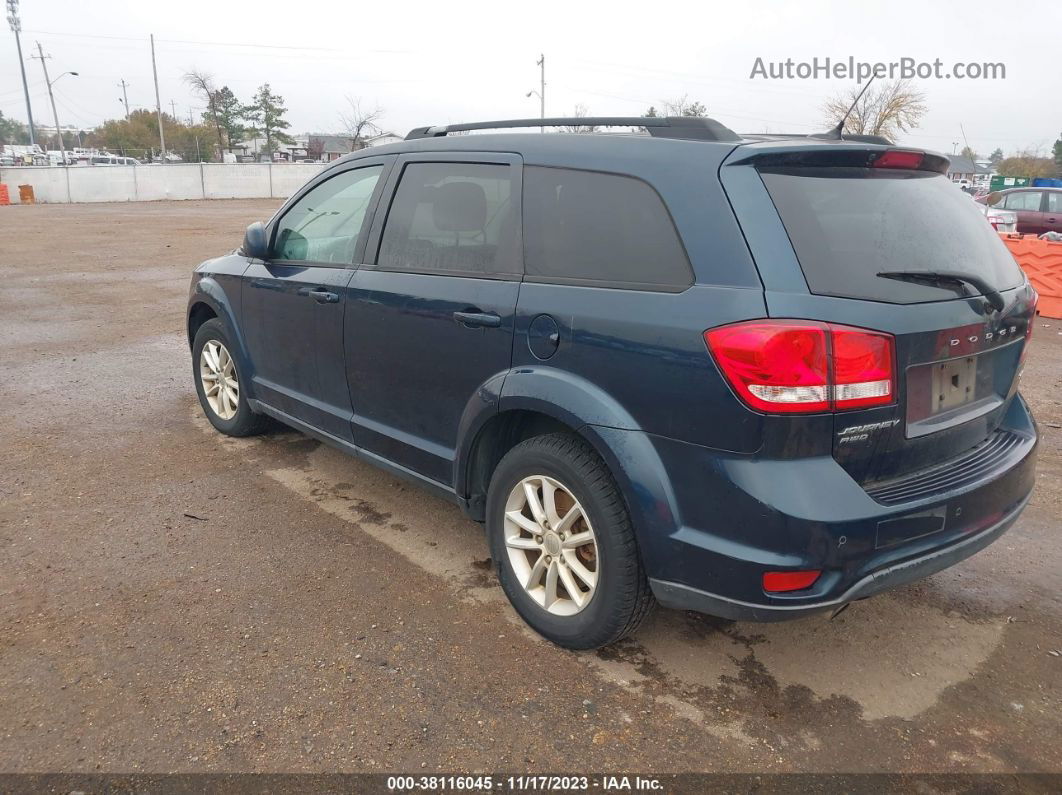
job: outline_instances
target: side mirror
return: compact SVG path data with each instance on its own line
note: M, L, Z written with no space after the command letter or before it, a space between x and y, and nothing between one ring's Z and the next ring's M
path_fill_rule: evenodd
M986 204L990 206L995 206L1004 197L1000 191L996 191L989 194L986 198Z
M264 260L268 258L268 243L265 225L261 222L254 222L247 227L243 243L241 249L242 254L247 257Z

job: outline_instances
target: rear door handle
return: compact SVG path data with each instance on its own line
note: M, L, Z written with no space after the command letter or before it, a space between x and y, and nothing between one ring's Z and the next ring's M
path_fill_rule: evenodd
M501 326L501 317L493 313L486 313L473 310L468 311L460 311L452 313L455 321L469 327L487 327L493 328Z
M297 294L301 296L309 296L319 303L339 303L339 294L328 291L320 287L313 288L309 287L302 287L297 290Z

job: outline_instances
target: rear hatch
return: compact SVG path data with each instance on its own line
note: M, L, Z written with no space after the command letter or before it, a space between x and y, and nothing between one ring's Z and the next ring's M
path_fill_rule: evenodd
M771 317L798 317L886 332L895 338L893 400L887 405L835 412L832 450L835 458L858 482L870 485L944 462L987 442L997 431L1016 389L1035 306L1035 294L997 234L967 196L942 175L948 161L939 156L909 151L825 147L788 155L783 152L759 160L755 166L789 238L810 295L793 295L766 289Z

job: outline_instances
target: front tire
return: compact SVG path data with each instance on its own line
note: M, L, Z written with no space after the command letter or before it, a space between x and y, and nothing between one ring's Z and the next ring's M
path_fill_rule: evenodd
M590 649L613 643L636 630L655 604L639 555L629 515L621 494L606 465L587 443L574 435L559 433L530 438L514 447L499 463L492 477L487 499L487 534L502 588L521 617L540 634L559 645L573 649Z
M207 418L217 430L229 436L244 437L260 433L265 425L265 418L251 411L246 394L244 374L240 370L238 363L231 353L234 349L223 324L215 318L204 322L196 333L192 347L193 361L193 376L200 403Z

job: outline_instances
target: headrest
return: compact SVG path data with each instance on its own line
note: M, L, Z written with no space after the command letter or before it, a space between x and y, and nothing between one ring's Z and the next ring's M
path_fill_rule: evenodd
M482 231L486 225L487 215L487 206L485 192L480 185L470 182L456 182L443 184L434 191L433 204L433 222L436 228L442 231L457 232Z

